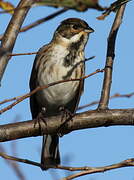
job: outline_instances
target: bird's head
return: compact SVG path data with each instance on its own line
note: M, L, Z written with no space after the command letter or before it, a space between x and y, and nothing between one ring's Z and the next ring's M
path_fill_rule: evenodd
M73 44L77 43L77 44L81 45L82 42L83 46L84 47L87 42L89 34L95 31L90 27L89 26L85 21L78 18L68 18L61 22L61 23L58 28L57 28L55 33L54 35L54 39L60 43L60 42L65 44L68 45L73 43Z

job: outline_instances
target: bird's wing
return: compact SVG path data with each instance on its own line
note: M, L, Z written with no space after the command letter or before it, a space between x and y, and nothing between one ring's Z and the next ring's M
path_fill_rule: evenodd
M74 97L71 101L72 102L68 102L70 103L66 106L69 107L70 107L69 110L71 113L75 113L77 110L81 96L84 90L84 79L80 80L76 95ZM81 76L82 78L85 74L85 62L83 62L80 64L82 72L81 71Z
M30 91L34 90L37 86L38 88L38 84L37 77L38 71L41 61L42 57L44 60L45 53L48 49L49 48L49 44L47 45L46 45L39 49L39 50L35 58L31 74L29 86L30 86ZM42 109L38 103L36 99L36 94L32 94L34 95L30 96L30 107L32 115L32 118L36 118L39 113L39 111L40 113Z

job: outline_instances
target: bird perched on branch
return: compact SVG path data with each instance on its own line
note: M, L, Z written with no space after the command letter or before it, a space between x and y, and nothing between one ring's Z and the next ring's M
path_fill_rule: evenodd
M85 72L84 53L85 46L88 40L89 34L94 31L85 21L77 18L71 18L63 20L56 30L53 37L51 42L41 48L38 52L34 62L30 80L30 87L31 91L38 86L42 86L56 81L70 79L74 79L83 77ZM38 114L44 109L45 109L44 117L48 117L53 116L60 114L60 107L63 107L73 114L76 110L83 90L84 84L84 80L81 79L80 81L74 81L66 82L52 86L46 89L39 91L35 94L30 97L30 105L32 116L33 118L37 118ZM57 134L53 135L44 135L43 138L42 152L41 159L42 169L45 170L60 164L59 142L59 138Z

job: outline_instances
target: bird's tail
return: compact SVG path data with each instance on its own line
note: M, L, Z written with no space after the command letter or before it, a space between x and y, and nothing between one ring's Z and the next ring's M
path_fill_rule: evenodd
M43 170L47 170L49 168L54 167L59 164L60 164L60 160L59 145L59 139L58 135L44 135L43 138L42 148L41 161L41 166L42 164L41 169Z

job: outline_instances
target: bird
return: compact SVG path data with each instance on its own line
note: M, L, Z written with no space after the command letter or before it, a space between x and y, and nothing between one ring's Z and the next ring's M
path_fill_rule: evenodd
M55 31L52 40L47 44L40 48L36 56L34 61L30 79L30 91L34 90L36 87L46 85L58 81L63 80L80 78L84 76L85 72L85 57L84 53L85 47L89 38L90 33L95 31L89 26L87 22L82 19L77 18L68 18L62 21ZM60 115L60 107L63 107L73 114L75 113L79 103L82 94L84 90L84 80L82 79L79 81L74 81L66 82L52 86L37 92L30 97L30 107L33 120L38 117L39 113L44 111L43 116L48 118L52 116ZM57 134L51 135L43 135L43 139L41 157L41 169L46 170L50 168L55 167L60 164L59 139L59 135Z

